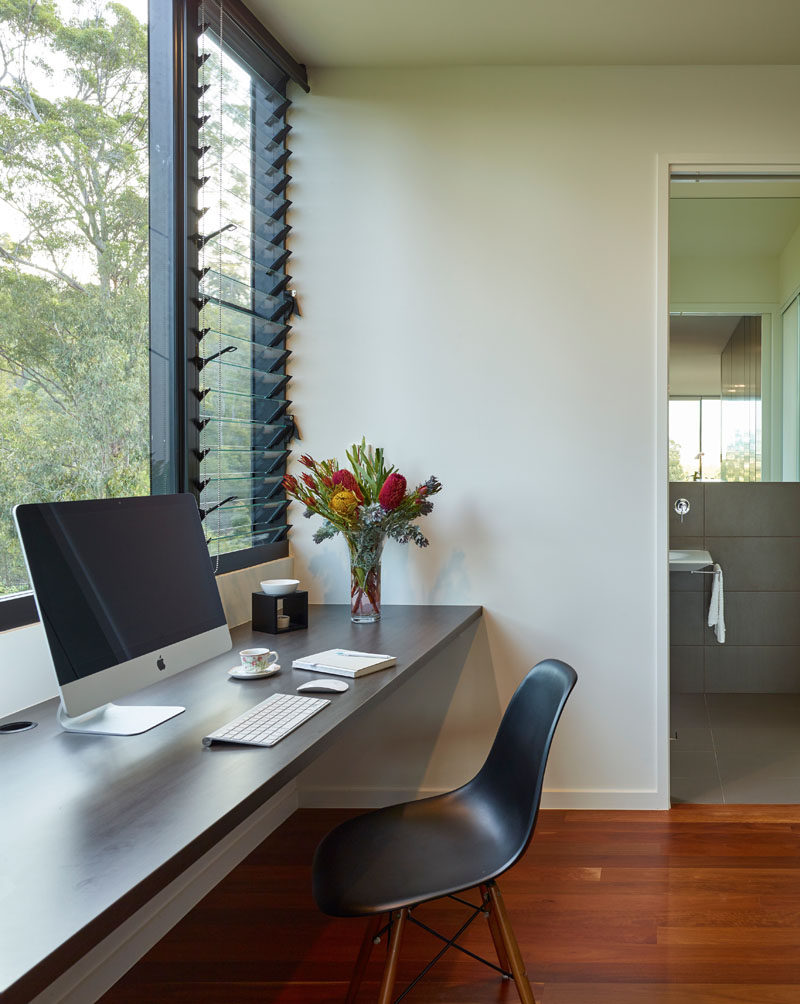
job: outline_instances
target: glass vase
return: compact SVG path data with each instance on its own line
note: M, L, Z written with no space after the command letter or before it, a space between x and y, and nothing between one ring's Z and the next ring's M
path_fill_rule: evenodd
M381 616L381 558L384 541L382 536L375 541L359 539L347 539L350 555L351 589L351 620L355 623L373 623L379 621Z

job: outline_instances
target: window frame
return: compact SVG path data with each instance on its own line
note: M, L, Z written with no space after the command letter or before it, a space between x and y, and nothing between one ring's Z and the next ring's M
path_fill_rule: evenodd
M191 455L197 439L192 420L196 399L191 391L195 376L188 358L197 350L188 331L194 310L192 298L191 207L191 60L196 44L196 30L201 0L174 0L169 4L150 0L148 14L149 90L159 104L159 115L149 114L150 390L151 494L189 492L199 497L192 480L197 466ZM236 24L235 43L245 61L268 59L293 82L309 91L306 69L294 59L239 0L224 0L225 17ZM216 572L221 574L288 556L287 539L219 555ZM32 591L0 597L0 632L39 621ZM216 0L206 0L218 13Z

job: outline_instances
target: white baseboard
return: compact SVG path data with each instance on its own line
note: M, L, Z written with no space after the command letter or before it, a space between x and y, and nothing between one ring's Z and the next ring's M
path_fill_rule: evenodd
M541 807L547 809L574 810L586 809L607 810L666 810L670 808L669 797L661 795L654 789L633 790L601 789L584 789L547 790L543 792Z
M305 808L376 808L399 802L421 798L442 793L448 789L435 787L405 788L310 786L301 788L299 792L300 805ZM560 809L641 810L669 809L669 799L664 800L655 790L547 790L543 791L542 808Z
M63 974L49 987L32 1000L30 1004L89 1004L96 1001L118 980L216 885L275 829L298 808L297 783L292 782L239 825L222 841L207 853Z

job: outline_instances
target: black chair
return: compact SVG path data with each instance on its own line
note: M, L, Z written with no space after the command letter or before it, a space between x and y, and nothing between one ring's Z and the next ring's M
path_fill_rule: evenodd
M456 948L514 980L522 1004L535 1004L520 952L495 880L521 857L531 840L538 812L547 757L559 717L578 676L572 668L559 660L544 660L531 670L513 695L483 767L473 779L453 792L375 810L345 822L329 833L318 846L313 863L313 893L320 910L335 917L371 917L355 967L345 1002L354 1003L374 943L388 931L389 946L379 999L380 1004L391 1004L402 935L406 922L417 923L446 944L412 983L412 987L451 946ZM411 911L421 903L447 896L471 908L472 915L452 939L445 938L417 919ZM482 912L487 918L499 966L475 955L456 943L467 926ZM474 887L481 889L479 906L454 895Z

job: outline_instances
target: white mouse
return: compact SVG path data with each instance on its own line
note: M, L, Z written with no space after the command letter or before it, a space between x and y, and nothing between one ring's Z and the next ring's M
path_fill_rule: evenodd
M338 693L343 692L349 689L349 684L341 680L325 678L313 680L296 687L298 692L311 692Z

